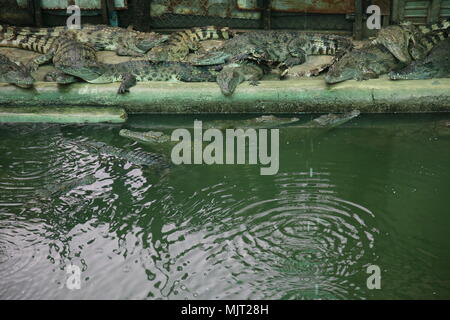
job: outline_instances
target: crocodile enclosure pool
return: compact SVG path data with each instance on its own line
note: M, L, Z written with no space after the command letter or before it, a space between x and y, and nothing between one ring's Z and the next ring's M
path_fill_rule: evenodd
M202 119L204 124L215 119L242 121L259 115L234 116L216 115L131 115L125 124L1 124L0 132L0 299L256 299L450 299L450 196L450 131L448 113L431 114L363 114L343 125L330 130L318 132L299 127L281 126L279 133L279 171L274 175L260 175L260 165L174 165L161 171L138 165L116 157L90 152L69 141L96 141L125 150L154 152L153 147L121 137L118 132L124 128L137 131L157 130L169 134L176 128L192 128L195 119ZM80 274L80 290L68 290L68 271L75 266ZM380 288L374 290L367 284L372 266L381 272ZM297 113L301 121L308 121L317 116Z

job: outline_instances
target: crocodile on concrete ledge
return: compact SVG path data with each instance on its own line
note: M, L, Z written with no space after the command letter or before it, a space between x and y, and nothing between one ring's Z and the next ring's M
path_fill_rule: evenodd
M110 64L102 63L97 60L97 54L95 49L88 44L63 37L39 36L28 36L25 41L11 40L4 40L0 41L0 46L18 47L24 49L36 51L44 54L36 58L30 65L35 69L42 64L52 60L55 67L58 71L47 76L47 80L57 80L57 82L66 84L76 82L78 78L90 83L103 83L122 82L120 87L118 93L123 93L128 92L131 87L135 85L137 81L165 81L176 80L190 82L214 82L218 73L217 67L195 66L186 63L176 62L151 62L147 60L141 60L131 61L115 64Z
M387 73L391 71L399 69L406 66L395 58L395 57L388 49L381 45L377 44L367 44L360 49L355 49L349 52L331 66L325 77L325 81L329 84L333 84L348 80L356 80L361 81L379 77L379 75Z
M263 61L272 64L279 64L288 67L304 63L308 55L327 55L340 56L346 51L351 49L353 45L351 40L341 36L328 34L316 34L299 31L252 31L238 35L224 43L223 47L202 56L192 59L192 63L198 65L207 65L222 64L250 59L251 60Z
M269 72L269 68L267 66L256 63L254 63L250 62L232 63L224 66L220 73L218 75L216 80L222 93L226 96L232 95L236 89L238 85L245 81L250 81L250 85L257 86L258 82L265 74Z
M441 78L450 77L450 39L446 39L436 45L425 59L413 62L405 68L401 70L391 72L389 75L391 80L409 80L420 79Z
M167 42L153 48L146 54L146 58L155 62L166 61L185 62L189 53L199 50L199 42L207 40L226 40L231 38L235 35L228 27L221 28L210 26L205 27L198 27L181 31L171 34Z
M117 93L121 94L129 92L129 89L135 85L137 81L172 81L195 82L214 82L219 71L214 67L193 66L189 64L180 62L158 62L154 63L146 60L138 60L114 64L96 63L85 68L81 68L77 65L72 64L63 66L59 65L59 70L67 74L72 75L90 83L103 83L122 82Z
M69 29L65 27L37 28L8 26L0 25L0 39L10 40L15 40L19 42L24 42L27 38L35 36L52 37L56 38L61 37L78 41L92 45L97 50L106 50L115 51L118 55L131 56L142 56L150 49L168 40L170 36L151 32L141 32L122 28L103 25L90 25L86 24L80 29Z
M375 44L380 44L384 46L399 60L405 63L409 63L413 60L421 60L430 52L434 45L448 37L450 32L450 20L443 20L445 21L424 26L416 26L409 22L407 22L397 25L388 26L380 30L376 39L372 42Z
M24 88L28 88L32 86L35 80L32 76L30 72L30 68L22 64L11 61L7 56L0 54L0 82L10 83Z

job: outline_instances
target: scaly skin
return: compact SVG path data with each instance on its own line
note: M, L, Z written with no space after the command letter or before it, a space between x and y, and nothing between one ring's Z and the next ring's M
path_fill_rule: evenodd
M79 78L90 83L110 83L119 81L122 82L118 92L122 94L126 92L139 81L165 81L176 80L190 82L214 82L218 72L215 67L192 66L186 63L172 62L161 62L155 63L145 60L131 61L115 64L108 64L102 63L97 60L96 50L88 44L65 38L65 37L34 36L24 39L27 41L12 40L12 39L0 41L0 45L23 48L40 52L45 54L32 61L33 69L46 62L52 60L55 67L59 72L47 75L47 80L55 80L59 83L71 83Z
M44 54L32 60L29 65L31 70L35 70L42 64L52 61L56 69L60 71L59 73L50 75L47 78L57 79L59 83L70 83L77 80L64 74L65 67L69 66L72 68L76 68L78 73L83 73L85 77L96 77L92 73L98 63L96 50L89 44L76 41L66 37L43 36L39 35L36 36L15 36L8 39L0 40L0 46L14 47L37 52Z
M61 37L78 41L92 45L97 50L106 50L115 51L118 55L131 56L143 56L149 50L168 40L169 36L150 32L141 32L122 28L103 25L90 25L86 24L80 29L69 29L65 27L39 28L4 26L0 25L0 38L9 39L17 38L18 40L25 39L30 36Z
M4 82L16 85L20 87L27 88L31 87L35 80L31 75L30 68L20 63L16 63L12 61L4 55L0 54L0 82Z
M156 153L152 153L144 151L129 151L119 148L111 146L101 142L95 141L85 141L69 140L65 139L64 142L72 144L87 150L93 153L105 156L110 156L121 159L125 160L136 165L151 166L155 166L159 168L170 168L171 166L170 162L162 155Z
M327 114L319 117L301 126L307 128L321 128L330 129L341 125L347 122L360 115L360 110L354 110L348 113L338 114Z
M165 135L161 132L155 131L139 132L133 131L127 129L123 129L119 131L119 135L123 137L131 139L142 143L149 144L159 144L172 142L170 137L171 136Z
M226 65L218 75L216 80L222 93L226 96L229 96L233 94L239 84L245 81L250 81L250 84L255 86L258 85L258 82L268 70L264 67L255 63L245 62L243 63L234 63Z
M150 61L159 62L163 61L182 62L186 62L187 55L191 52L197 51L199 48L199 42L206 40L227 40L234 36L234 33L228 28L219 28L212 26L204 27L194 28L171 34L167 42L150 50L146 56Z
M39 197L44 198L50 198L55 197L68 192L80 186L93 184L96 180L95 176L89 175L82 178L77 178L69 181L65 181L59 184L54 184L46 186L43 189L36 192Z
M435 46L427 57L423 60L415 61L413 62L405 68L399 71L394 71L389 74L391 80L401 80L399 79L407 80L422 79L439 78L450 77L450 39L446 39Z
M161 62L155 63L144 60L132 61L115 64L109 64L97 63L84 69L71 65L58 68L63 72L80 78L90 83L109 83L121 81L121 84L118 93L122 94L130 91L128 90L135 85L137 81L169 81L174 80L188 82L215 82L218 72L214 67L207 67L193 66L185 63L177 62Z
M356 80L361 81L379 77L379 75L401 68L405 65L398 61L384 46L380 45L368 44L362 48L351 51L344 55L341 59L331 66L324 80L329 84L333 84L348 80Z
M203 128L206 129L213 128L222 130L226 129L241 128L276 128L282 126L288 125L292 125L298 122L300 120L297 118L280 118L273 115L264 115L259 117L251 119L238 121L234 120L220 120L207 122L203 123Z
M409 63L413 60L420 60L426 57L435 44L443 40L449 36L450 28L450 20L446 20L439 23L432 24L427 26L416 26L408 22L398 25L394 25L383 28L379 31L377 38L372 42L375 44L380 44L384 46L399 60L405 63Z
M334 55L339 56L352 47L352 42L348 39L337 35L321 34L314 34L298 31L252 31L234 37L225 43L222 48L195 59L192 63L199 65L207 65L222 64L250 59L251 60L263 61L272 64L280 64L289 67L303 63L308 55Z

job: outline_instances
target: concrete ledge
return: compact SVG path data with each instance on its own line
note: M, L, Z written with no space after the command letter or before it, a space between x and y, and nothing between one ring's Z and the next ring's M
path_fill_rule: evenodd
M59 86L53 83L38 82L34 89L28 90L0 83L0 106L44 106L51 107L74 106L115 106L122 107L129 113L147 112L162 113L235 113L256 112L279 113L308 112L339 112L348 111L356 108L365 113L392 112L437 112L450 111L450 79L417 80L413 81L394 81L379 79L360 82L350 81L331 86L326 85L323 79L301 79L281 81L263 81L256 88L246 83L240 85L232 97L223 97L216 83L178 83L156 82L140 83L125 95L117 95L118 83L100 85L82 83L65 86Z
M35 107L4 107L0 106L0 123L40 122L57 123L97 123L101 122L118 123L124 123L127 119L127 115L124 109L115 107L105 107L101 108L95 107Z

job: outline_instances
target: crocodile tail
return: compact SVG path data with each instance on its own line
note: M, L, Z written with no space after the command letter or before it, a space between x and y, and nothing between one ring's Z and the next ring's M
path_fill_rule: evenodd
M423 47L429 50L430 50L438 43L448 38L449 38L450 30L450 25L448 28L444 29L439 29L428 33L419 39L419 44Z
M353 47L353 43L350 39L340 36L329 36L327 37L320 37L315 41L316 45L313 47L312 54L327 55L334 55L340 58L345 52L350 51Z
M448 19L444 19L440 21L439 22L426 25L417 26L417 27L422 33L426 34L433 31L444 30L450 28L450 20Z
M60 41L58 37L38 35L9 35L5 37L0 37L0 47L11 47L23 49L37 52L42 53L46 53L52 48L53 48L56 41Z
M208 40L227 40L233 37L235 33L227 27L223 27L221 28L213 26L208 26L204 27L196 27L178 32L173 35L172 42L178 43L180 42L188 44L189 47L195 47L195 44L201 41Z
M25 27L20 27L4 25L0 25L0 34L11 35L33 35L54 36L58 36L62 34L63 32L67 30L67 28L65 27L51 27L47 28Z

